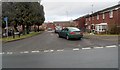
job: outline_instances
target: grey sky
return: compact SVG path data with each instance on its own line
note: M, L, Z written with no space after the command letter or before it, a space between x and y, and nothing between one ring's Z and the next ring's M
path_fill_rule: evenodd
M41 4L43 4L45 13L46 20L45 20L46 22L51 21L64 21L68 20L75 19L83 15L85 15L91 13L92 10L95 12L101 10L115 5L119 3L117 2L120 0L98 0L100 1L96 0L59 0L61 1L55 0L42 0ZM93 8L92 9L92 4L93 4Z

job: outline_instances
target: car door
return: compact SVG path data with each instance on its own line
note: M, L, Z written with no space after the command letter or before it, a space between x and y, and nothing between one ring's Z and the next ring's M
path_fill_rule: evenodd
M65 28L63 33L63 37L66 37L67 32L68 34L68 30L69 29Z
M64 37L64 29L62 29L59 33L60 36Z

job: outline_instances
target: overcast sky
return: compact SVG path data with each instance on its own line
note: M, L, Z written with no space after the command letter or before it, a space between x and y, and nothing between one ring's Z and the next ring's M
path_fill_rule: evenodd
M41 4L44 6L45 16L46 19L45 22L52 21L62 21L73 20L84 15L91 13L93 9L93 13L94 12L107 8L112 6L117 5L120 0L98 0L100 1L96 0L42 0ZM92 6L93 3L93 8Z

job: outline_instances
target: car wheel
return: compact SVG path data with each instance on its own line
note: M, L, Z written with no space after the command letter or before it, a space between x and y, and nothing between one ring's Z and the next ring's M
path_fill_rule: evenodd
M66 39L69 40L69 36L67 34Z
M62 37L58 34L57 34L60 39Z
M77 39L81 40L81 36L80 38Z

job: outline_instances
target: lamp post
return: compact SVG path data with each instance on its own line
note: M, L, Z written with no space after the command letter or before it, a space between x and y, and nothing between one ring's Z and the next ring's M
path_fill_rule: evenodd
M68 19L68 11L66 11L67 21Z
M93 32L93 26L94 28L93 21L93 4L91 5L92 7L91 16L92 20L91 18L91 25L92 23L91 28L91 32Z

